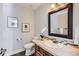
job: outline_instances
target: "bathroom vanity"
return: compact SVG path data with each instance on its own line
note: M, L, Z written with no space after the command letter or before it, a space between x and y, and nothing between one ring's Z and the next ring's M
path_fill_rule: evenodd
M62 38L73 39L73 4L71 3L69 4L67 4L63 7L62 8L58 7L56 8L59 8L55 10L55 9L48 13L48 35L50 36L61 37ZM36 44L35 47L35 53L38 57L38 55L41 56L79 56L79 47L77 47L73 45L60 43L61 42L56 43L53 41L49 39L48 40L44 39L46 40L36 39L32 41Z
M32 41L36 44L35 47L35 52L36 56L79 56L79 47L77 47L67 44L69 45L65 45L61 43L55 44L56 43L51 43L51 41L49 40L45 41L37 40L36 39Z
M46 51L36 44L35 47L35 55L38 56L53 56L53 55Z

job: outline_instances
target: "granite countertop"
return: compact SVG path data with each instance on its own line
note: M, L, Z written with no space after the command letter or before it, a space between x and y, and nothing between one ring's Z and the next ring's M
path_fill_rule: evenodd
M61 48L58 48L54 46L54 47L52 46L53 48L51 48L45 45L45 44L43 44L44 42L41 41L41 40L37 39L32 40L36 44L41 47L40 47L51 54L55 56L79 56L79 48L77 48L71 45L63 45ZM51 45L50 45L51 46Z

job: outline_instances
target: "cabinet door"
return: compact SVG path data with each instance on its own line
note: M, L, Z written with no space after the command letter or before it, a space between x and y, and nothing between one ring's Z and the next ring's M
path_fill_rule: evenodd
M49 53L40 47L36 45L35 46L35 55L38 56L53 56L53 55Z
M44 51L41 47L40 49L40 53L43 55L44 55Z
M35 51L40 51L40 47L36 45L35 46Z
M44 50L44 56L53 56L53 55Z
M35 46L35 55L38 56L43 56L44 55L43 50L43 49L36 45Z
M43 54L42 54L38 51L36 51L36 56L43 56Z

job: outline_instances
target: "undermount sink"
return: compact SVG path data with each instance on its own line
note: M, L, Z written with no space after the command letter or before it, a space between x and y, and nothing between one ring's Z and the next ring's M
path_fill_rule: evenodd
M53 43L53 41L51 40L45 40L41 42L47 47L52 48L62 48L63 46L63 44L59 43Z

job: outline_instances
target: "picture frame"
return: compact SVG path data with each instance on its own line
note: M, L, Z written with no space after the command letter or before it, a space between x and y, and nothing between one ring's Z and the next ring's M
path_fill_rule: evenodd
M22 32L30 32L30 24L28 23L22 23Z
M7 19L7 27L10 28L17 28L18 26L18 17L16 17L8 16Z

